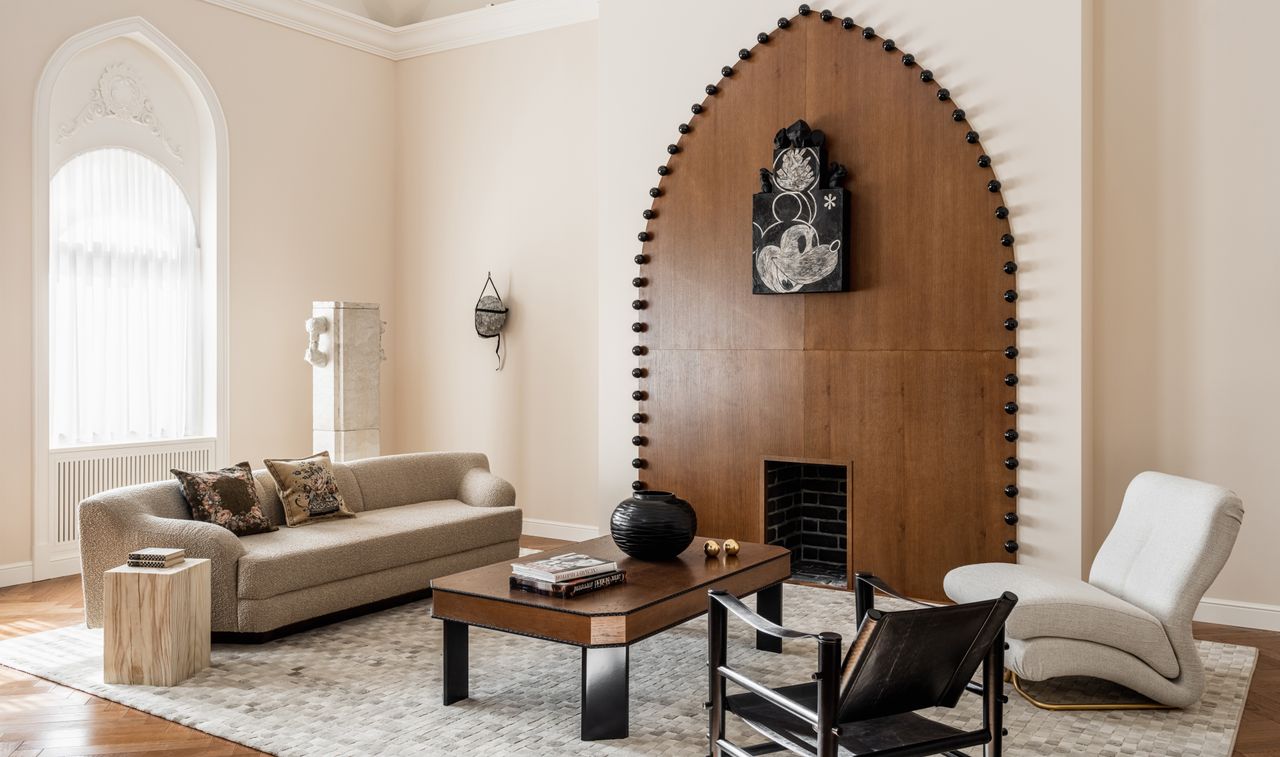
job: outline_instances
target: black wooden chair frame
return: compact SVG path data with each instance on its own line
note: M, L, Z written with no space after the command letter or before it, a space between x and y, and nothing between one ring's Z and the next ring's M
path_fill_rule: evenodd
M842 636L832 632L810 633L789 629L765 619L728 592L713 589L709 594L708 632L709 670L709 742L711 757L751 757L788 750L787 746L771 741L745 747L732 744L725 736L727 684L731 682L811 726L815 732L814 757L838 757L841 732L839 717ZM812 677L817 683L817 707L810 708L750 679L727 664L727 633L729 612L761 634L779 639L815 639L818 647L817 671ZM964 691L982 697L982 728L907 745L858 753L859 757L911 757L940 754L955 757L968 757L957 750L982 745L984 757L996 757L1002 754L1003 728L1003 706L1008 700L1003 691L1005 638L1002 628L985 654L982 665L982 685L968 681ZM858 573L855 582L855 615L859 625L873 607L876 591L922 606L930 605L903 597L873 575Z

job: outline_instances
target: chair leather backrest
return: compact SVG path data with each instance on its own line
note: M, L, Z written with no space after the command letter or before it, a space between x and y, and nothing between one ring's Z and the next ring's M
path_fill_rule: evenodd
M845 662L839 721L848 722L904 713L937 706L954 707L1001 631L1017 597L1007 593L995 599L965 604L888 612L875 610L869 612ZM876 625L868 634L868 623Z
M1126 492L1118 519L1095 558L1088 582L1152 614L1168 627L1189 626L1196 607L1228 558L1243 520L1243 509L1240 499L1228 489L1202 482L1155 472L1144 472L1134 478Z

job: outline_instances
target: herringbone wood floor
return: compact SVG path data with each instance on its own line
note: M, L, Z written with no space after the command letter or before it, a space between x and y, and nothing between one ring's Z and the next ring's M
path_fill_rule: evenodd
M262 753L168 721L0 666L0 757L53 757L63 755L257 755ZM1280 634L1197 623L1197 635L1201 638L1258 647L1260 654L1235 751L1235 757L1280 757ZM82 620L82 599L78 577L70 577L0 589L0 639L76 624ZM537 549L551 548L564 542L524 536L522 546Z

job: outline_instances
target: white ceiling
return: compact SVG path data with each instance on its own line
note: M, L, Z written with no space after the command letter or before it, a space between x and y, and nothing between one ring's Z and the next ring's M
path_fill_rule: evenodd
M400 27L512 1L513 0L312 0L317 3L329 6L394 27Z

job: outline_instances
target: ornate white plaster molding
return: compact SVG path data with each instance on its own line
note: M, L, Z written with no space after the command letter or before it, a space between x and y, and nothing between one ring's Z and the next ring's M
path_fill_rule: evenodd
M96 85L90 92L90 98L74 118L63 123L58 128L57 141L60 143L72 137L83 128L102 118L114 118L131 122L147 128L179 162L183 162L182 149L167 134L159 118L155 113L150 99L135 71L122 61L105 67Z
M393 60L401 60L592 20L599 17L599 0L517 0L401 27L394 27L312 0L204 0L211 4L226 8L321 38Z

